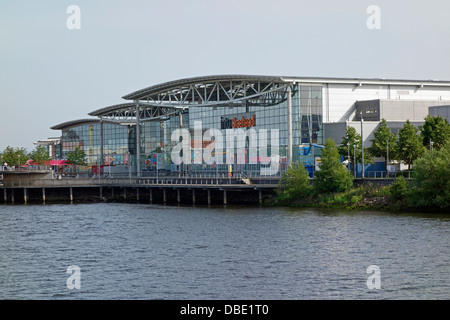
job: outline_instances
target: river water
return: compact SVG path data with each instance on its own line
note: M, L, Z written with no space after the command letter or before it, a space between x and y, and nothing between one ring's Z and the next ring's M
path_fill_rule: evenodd
M372 212L347 212L331 210L245 207L187 207L135 204L100 204L0 205L0 299L198 299L202 300L229 299L297 300L302 299L450 299L450 215ZM373 274L366 269L374 264L379 270ZM68 266L77 266L79 271L68 270Z

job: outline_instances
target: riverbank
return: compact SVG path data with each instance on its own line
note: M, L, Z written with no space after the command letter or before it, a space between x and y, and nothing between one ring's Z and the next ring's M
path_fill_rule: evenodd
M312 195L307 197L281 201L278 199L276 194L264 204L268 206L279 207L315 208L328 208L348 210L374 210L390 212L419 212L442 213L449 213L449 208L429 207L417 207L409 204L406 199L398 200L393 199L391 195L389 186L378 187L376 186L361 186L348 191L339 193Z

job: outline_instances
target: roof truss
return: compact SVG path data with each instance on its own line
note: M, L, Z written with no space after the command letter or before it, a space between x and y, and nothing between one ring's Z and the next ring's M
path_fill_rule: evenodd
M104 119L119 121L128 121L136 119L136 107L138 104L139 119L142 121L160 120L172 116L170 115L178 114L183 108L148 104L141 102L137 103L130 103L122 104L104 108L91 113L89 114L101 117Z
M285 99L286 89L289 84L283 82L251 81L241 80L237 81L229 80L218 80L212 81L199 82L167 88L156 92L149 93L141 98L140 101L145 101L153 105L187 107L191 105L204 106L218 106L222 105L227 106L234 103L248 102L251 104L266 104L275 100Z

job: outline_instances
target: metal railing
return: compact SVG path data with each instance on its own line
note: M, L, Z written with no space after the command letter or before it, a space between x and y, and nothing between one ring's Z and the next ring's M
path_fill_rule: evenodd
M42 165L28 166L10 166L4 167L6 166L2 165L0 167L0 172L28 172L47 171L51 171L51 166Z
M4 181L4 187L10 188L19 187L50 187L93 186L115 186L138 185L202 185L206 186L229 185L247 185L254 184L273 185L278 183L279 177L256 177L250 178L243 174L234 174L230 176L224 173L217 175L205 173L198 174L143 177L135 175L125 176L89 176L81 174L67 175L55 175L50 179L34 179L27 177L21 179Z
M398 177L402 176L406 178L412 178L413 176L413 171L397 171L393 172L389 171L365 171L364 174L364 178L367 179L394 179ZM357 179L363 179L361 170L355 173L351 171L349 172Z
M139 176L135 173L110 175L106 173L99 175L94 175L86 173L68 174L53 174L52 178L36 179L29 175L23 175L21 179L13 179L9 180L1 179L2 173L0 173L0 186L8 188L11 187L42 187L87 186L104 186L147 185L203 185L207 186L218 185L277 185L280 179L281 172L275 175L269 176L262 176L258 173L253 172L237 173L230 174L221 172L217 173L204 171L204 172L184 174L176 172ZM400 176L407 178L412 178L412 171L399 171L395 172L379 171L366 171L364 175L364 179L394 179ZM362 173L357 171L355 179L362 179Z
M72 179L67 178L63 179L44 179L22 180L18 180L4 181L4 187L8 188L23 187L61 187L68 186L66 187L77 186L96 186L111 185L115 184L119 185L134 184L136 180L124 179L82 179L74 178Z

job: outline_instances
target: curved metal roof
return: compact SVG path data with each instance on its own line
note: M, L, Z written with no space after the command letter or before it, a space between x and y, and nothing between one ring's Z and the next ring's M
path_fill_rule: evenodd
M104 116L114 112L121 111L127 111L134 112L136 107L136 103L121 103L123 104L118 104L98 109L89 113L88 114L88 115L93 116Z
M104 117L104 118L116 121L131 120L136 118L136 109L137 103L122 103L99 109L88 114L92 116ZM146 102L139 102L139 118L142 120L155 120L166 117L179 112L185 108L174 106L166 106L144 103Z
M50 129L55 130L63 130L74 126L78 126L86 124L99 123L101 119L96 118L93 118L89 119L81 119L64 122L60 124L51 127ZM107 120L103 120L104 123L120 124L119 122L115 121Z
M211 101L220 102L229 101L237 98L248 97L263 93L266 88L275 84L287 84L281 77L275 76L241 75L215 75L213 76L208 76L188 78L167 82L145 88L123 96L124 100L145 100L156 103L185 104L195 102L203 104Z

